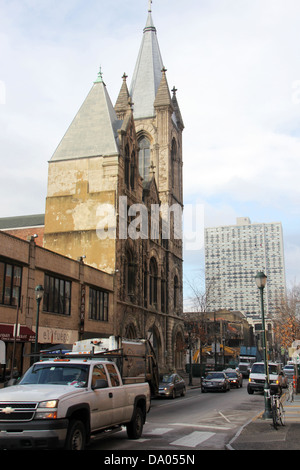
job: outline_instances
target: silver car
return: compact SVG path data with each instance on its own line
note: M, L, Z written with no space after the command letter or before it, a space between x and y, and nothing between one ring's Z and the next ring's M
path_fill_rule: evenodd
M225 392L230 390L230 384L227 375L223 372L211 371L213 372L206 373L208 374L204 377L202 379L201 389L203 393L207 391L221 391Z
M177 396L185 396L186 392L186 386L184 381L178 374L174 373L175 374L167 374L163 375L160 379L159 388L159 396L174 398Z

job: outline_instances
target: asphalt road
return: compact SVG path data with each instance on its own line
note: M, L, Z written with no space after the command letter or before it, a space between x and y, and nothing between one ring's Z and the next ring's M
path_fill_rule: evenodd
M248 395L245 380L243 389L233 389L225 393L201 393L199 389L188 389L186 396L174 399L156 399L152 401L152 406L147 418L142 438L136 441L128 440L125 429L104 439L97 441L89 446L88 450L119 451L166 451L171 452L182 450L188 452L200 450L224 450L225 446L236 433L240 427L263 410L264 406L263 396L260 394Z

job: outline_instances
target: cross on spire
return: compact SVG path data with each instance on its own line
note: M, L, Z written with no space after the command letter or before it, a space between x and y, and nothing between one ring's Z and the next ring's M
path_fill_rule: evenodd
M103 75L101 65L100 68L97 79L96 79L95 83L103 83Z
M148 12L151 12L152 10L151 3L152 5L152 0L149 0Z

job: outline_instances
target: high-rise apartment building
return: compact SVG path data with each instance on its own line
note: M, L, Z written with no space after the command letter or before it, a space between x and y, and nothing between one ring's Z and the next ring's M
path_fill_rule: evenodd
M207 304L207 309L211 311L224 308L243 311L249 318L260 318L261 311L260 302L260 294L254 278L258 271L263 271L267 276L267 284L264 290L264 301L266 316L271 315L274 311L276 302L279 297L285 295L286 288L282 223L251 223L250 219L246 217L237 218L237 224L233 225L210 228L205 228L205 269Z

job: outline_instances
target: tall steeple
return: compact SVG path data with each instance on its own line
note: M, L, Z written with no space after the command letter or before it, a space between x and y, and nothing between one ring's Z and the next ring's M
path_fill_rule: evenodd
M155 97L161 81L162 75L163 63L157 38L156 29L153 22L152 16L151 5L152 1L149 1L148 14L147 22L143 32L143 37L136 64L130 88L130 95L134 104L134 119L141 119L151 117L155 115L154 106Z

